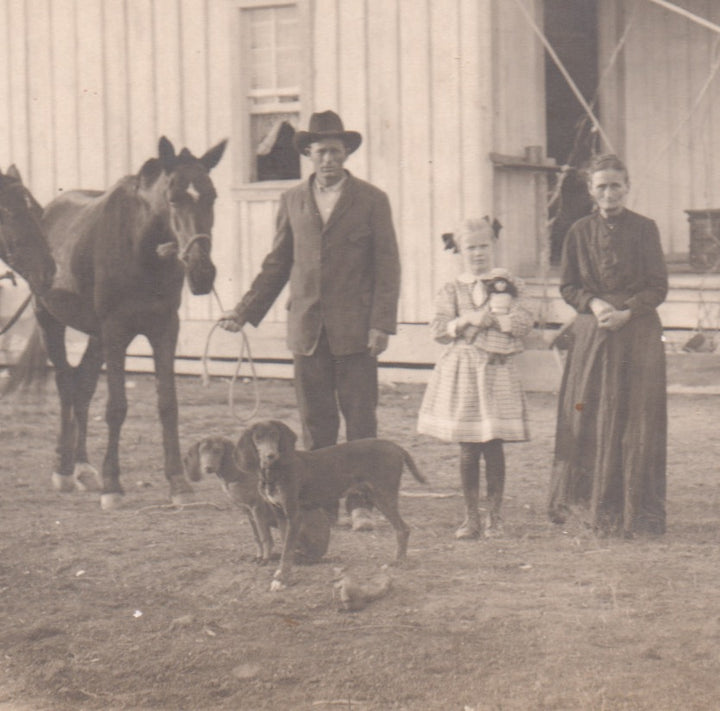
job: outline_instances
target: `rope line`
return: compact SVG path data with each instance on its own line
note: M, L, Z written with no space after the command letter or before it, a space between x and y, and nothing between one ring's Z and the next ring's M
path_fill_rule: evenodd
M228 396L228 405L233 416L244 424L252 420L258 413L260 406L259 381L253 359L249 340L243 328L239 332L242 339L240 349L233 374L229 383ZM247 359L250 369L250 378L253 385L253 408L249 416L245 417L238 415L235 404L235 385L240 373L244 359ZM201 379L203 386L208 387L210 380L208 364L209 360L209 347L214 332L219 326L219 322L215 322L208 333L202 358L202 372ZM223 305L214 286L212 292L222 313L224 312Z
M644 171L638 183L639 187L634 190L634 202L637 203L637 198L651 173L659 161L670 149L677 139L684 126L691 120L699 108L718 73L720 69L720 52L717 51L720 44L720 36L714 42L713 50L714 58L711 64L709 73L690 108L681 119L662 148L654 153L653 157Z
M544 33L539 27L522 2L522 0L515 0L515 3L521 11L550 56L565 79L576 98L581 105L592 122L595 129L602 137L611 153L615 152L611 142L587 101L580 91Z
M12 328L22 315L25 310L30 303L33 297L31 292L24 300L15 313L9 320L0 330L0 336L3 335Z
M676 5L666 0L651 0L649 1L672 12L679 14L687 19L715 32L720 34L720 26L702 17Z

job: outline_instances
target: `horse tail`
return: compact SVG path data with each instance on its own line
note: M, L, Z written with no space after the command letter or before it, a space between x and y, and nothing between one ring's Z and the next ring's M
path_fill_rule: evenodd
M415 479L420 482L426 484L428 483L427 479L420 473L414 460L410 454L404 448L400 447L405 465L406 465Z
M34 385L39 389L45 384L49 371L47 363L47 352L42 332L39 324L35 323L34 328L24 348L17 361L9 370L9 376L0 390L0 397L13 393L19 390L28 390Z

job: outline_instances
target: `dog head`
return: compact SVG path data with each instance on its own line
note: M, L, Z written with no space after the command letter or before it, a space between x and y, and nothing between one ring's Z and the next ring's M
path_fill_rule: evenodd
M265 481L270 481L272 470L282 463L295 448L297 437L293 431L285 424L276 420L264 420L253 424L242 433L235 448L235 460L240 469L247 472L255 472Z
M225 480L232 478L233 467L228 467L226 457L231 456L233 449L233 443L227 438L216 436L210 436L199 441L190 447L183 460L185 470L188 477L191 481L199 481L203 475L214 474Z

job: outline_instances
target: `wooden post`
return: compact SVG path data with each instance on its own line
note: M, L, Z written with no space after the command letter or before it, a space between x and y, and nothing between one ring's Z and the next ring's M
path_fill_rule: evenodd
M497 171L505 175L503 180L508 196L517 198L524 195L524 203L508 204L505 211L515 219L515 225L526 224L525 232L512 234L511 240L513 255L506 254L506 265L521 276L536 276L547 277L549 266L549 241L547 219L548 185L547 172L558 172L562 169L545 157L544 150L541 146L529 146L524 149L524 155L520 157L491 153L490 157ZM521 211L525 214L522 219L518 215L514 215L512 211ZM527 201L532 202L528 209Z

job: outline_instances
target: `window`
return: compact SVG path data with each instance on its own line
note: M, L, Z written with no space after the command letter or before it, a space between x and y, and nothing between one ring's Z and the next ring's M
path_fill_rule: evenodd
M303 72L306 64L302 46L300 10L297 3L278 3L272 4L253 3L249 6L241 7L241 46L240 50L241 96L243 123L244 182L296 179L300 177L300 159L293 146L293 137L300 121Z

